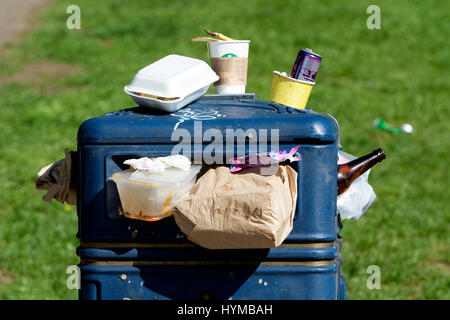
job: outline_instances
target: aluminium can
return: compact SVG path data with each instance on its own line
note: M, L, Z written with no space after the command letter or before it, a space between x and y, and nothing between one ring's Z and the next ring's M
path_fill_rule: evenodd
M302 48L298 53L297 57L292 69L291 73L291 77L296 79L310 81L315 81L315 77L318 71L322 58L321 56L313 52L311 49L308 48L304 50Z

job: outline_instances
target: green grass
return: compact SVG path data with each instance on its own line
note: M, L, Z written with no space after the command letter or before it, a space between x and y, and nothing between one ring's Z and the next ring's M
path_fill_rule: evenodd
M370 180L379 200L359 221L344 221L343 271L347 278L348 299L450 299L450 216L448 207L449 171L448 108L450 82L448 75L450 60L448 41L450 30L449 6L441 1L213 1L85 1L59 1L39 15L38 28L26 35L22 44L7 44L0 54L0 75L14 74L31 63L44 60L78 66L84 72L52 81L51 85L59 90L46 90L46 84L7 83L0 88L0 151L0 299L77 299L76 291L66 289L66 267L79 262L75 253L77 224L75 207L69 213L58 202L46 203L41 200L43 192L34 190L34 177L41 167L64 156L63 148L76 150L76 129L86 119L135 104L121 89L140 68L168 54L175 53L207 60L205 43L189 43L191 37L202 35L205 27L236 38L251 39L247 92L256 92L261 100L268 98L273 69L289 72L299 48L309 47L323 56L323 61L307 106L336 117L341 127L341 142L345 151L361 156L380 146L386 151L387 159L372 170ZM415 134L394 136L371 127L372 121L380 116L393 125L409 122L415 127ZM81 30L66 29L66 6L76 3L81 7ZM381 7L381 30L368 30L366 9L372 3ZM381 270L381 290L369 290L366 285L369 265L378 265Z

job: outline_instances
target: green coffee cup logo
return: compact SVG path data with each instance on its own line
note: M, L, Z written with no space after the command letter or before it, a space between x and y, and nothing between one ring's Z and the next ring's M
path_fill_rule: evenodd
M223 54L222 57L238 57L238 56L232 53L225 53L227 54Z

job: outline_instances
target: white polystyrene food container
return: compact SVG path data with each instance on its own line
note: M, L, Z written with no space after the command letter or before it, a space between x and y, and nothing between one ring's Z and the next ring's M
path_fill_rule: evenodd
M201 169L201 165L192 165L188 171L173 167L166 168L164 172L148 174L149 177L129 178L135 169L130 169L115 173L112 177L117 186L123 214L129 218L148 221L156 221L171 215L171 209L176 201L188 193L193 185L195 184L197 175Z
M172 112L176 111L205 94L211 84L217 81L219 77L205 61L180 55L172 54L161 59L138 71L132 80L130 84L124 87L124 91L138 104L142 106L157 109L168 112ZM140 96L134 93L142 93L165 98L178 99L165 101L155 98Z

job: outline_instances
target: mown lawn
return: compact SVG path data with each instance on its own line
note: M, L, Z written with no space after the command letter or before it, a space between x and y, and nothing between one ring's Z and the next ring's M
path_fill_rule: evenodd
M359 221L344 221L343 271L347 278L348 299L450 299L450 214L447 203L449 186L449 77L450 57L449 53L450 13L448 5L441 1L248 1L58 1L33 17L40 22L35 30L26 35L20 44L9 43L0 49L0 186L0 299L77 299L77 292L66 288L66 267L79 262L74 250L78 246L76 210L56 202L46 203L41 200L43 192L34 190L34 177L41 167L64 156L64 147L75 151L77 127L86 119L119 109L134 106L133 102L122 90L140 68L168 54L175 53L207 60L205 43L190 43L189 38L202 35L205 28L222 32L232 37L251 40L247 92L255 92L260 99L268 99L273 70L289 72L299 48L310 47L324 57L308 105L318 111L332 114L340 122L343 150L360 156L381 146L388 158L371 171L370 181L379 200ZM377 116L392 124L411 123L415 129L415 134L395 136L370 127ZM81 30L66 29L66 7L75 3L81 7ZM381 30L368 30L366 7L376 3L381 9ZM381 290L369 290L366 285L369 265L378 265L381 271Z

